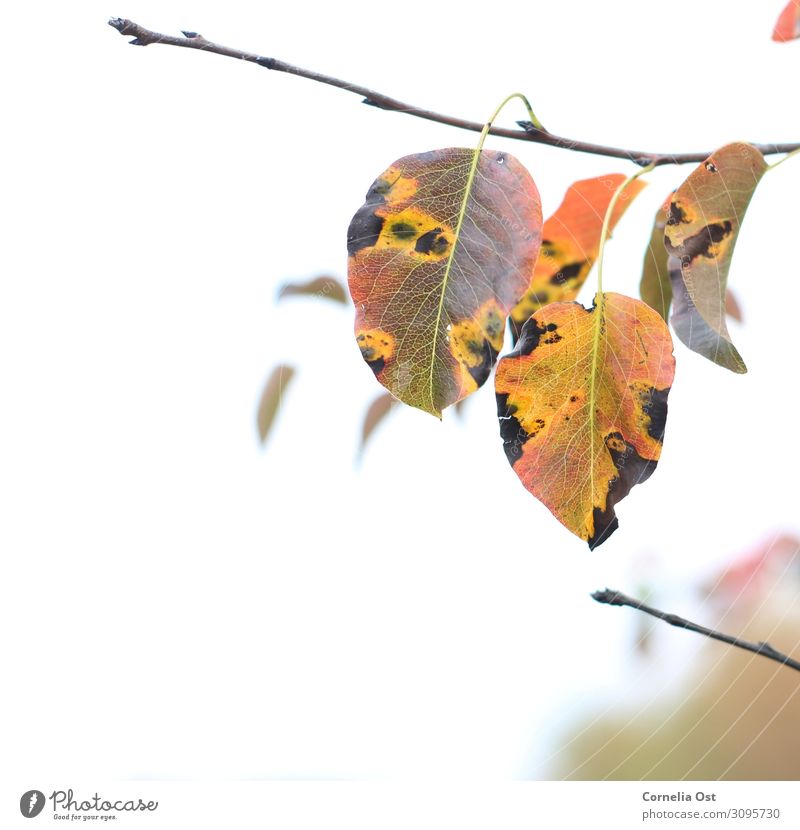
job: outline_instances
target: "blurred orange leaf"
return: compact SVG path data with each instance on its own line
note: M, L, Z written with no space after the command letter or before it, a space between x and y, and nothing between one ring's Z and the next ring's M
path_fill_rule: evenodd
M800 0L790 0L781 13L775 25L772 36L772 39L777 42L786 42L800 37Z
M598 177L577 181L569 187L562 202L554 214L548 218L543 227L541 249L524 294L511 312L512 326L516 335L533 312L551 302L574 300L585 281L599 253L601 231L607 209L614 194L626 177L621 174L609 174ZM632 200L647 185L639 179L629 184L621 194L612 213L609 230L613 230Z

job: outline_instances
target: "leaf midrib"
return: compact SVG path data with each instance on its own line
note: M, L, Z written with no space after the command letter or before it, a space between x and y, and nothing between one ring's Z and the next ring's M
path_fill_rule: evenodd
M429 392L431 409L441 417L441 412L436 406L434 400L434 370L437 351L437 347L444 308L445 295L462 228L482 149L479 147L474 151L454 232L453 243L447 260L443 277L436 319L434 325L434 330L429 371Z

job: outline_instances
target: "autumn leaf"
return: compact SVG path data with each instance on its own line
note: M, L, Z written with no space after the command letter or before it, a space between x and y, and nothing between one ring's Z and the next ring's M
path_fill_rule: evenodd
M800 0L790 0L781 13L775 25L772 36L773 40L779 42L786 42L800 37Z
M290 366L280 365L274 368L264 386L257 411L257 429L262 444L266 442L278 411L281 405L283 396L295 373L294 368Z
M540 246L542 220L539 193L527 170L512 156L503 152L451 148L401 158L379 176L368 191L365 204L355 213L348 232L349 286L356 310L355 335L363 357L380 382L401 401L440 417L442 409L469 395L487 380L502 346L507 314L527 284Z
M725 303L728 273L739 229L756 186L767 168L763 155L753 145L735 142L723 147L698 166L672 196L665 232L665 243L669 257L668 264L673 293L673 310L671 321L677 335L688 347L718 364L740 374L747 371L743 360L732 343L726 324Z
M672 298L672 288L668 266L669 255L665 245L665 231L668 207L671 200L671 195L657 212L650 241L644 257L643 269L640 285L640 297L664 319L668 321ZM727 316L739 322L743 320L740 306L730 289L726 290L725 309Z
M667 320L672 299L672 288L667 264L668 254L665 245L665 230L670 196L662 207L657 211L649 243L645 253L642 275L639 288L641 299L660 314L663 320Z
M667 413L667 398L675 371L670 332L658 313L643 302L614 293L597 294L594 306L588 310L578 303L554 303L536 311L524 327L515 350L500 360L496 373L496 389L501 432L507 457L525 487L546 505L559 521L594 548L606 540L618 525L614 507L636 485L651 476L660 455Z
M320 298L343 304L347 304L347 298L344 286L336 278L322 275L302 283L287 283L281 286L276 299L280 300L288 297L303 296Z
M389 393L381 393L378 397L374 399L368 408L362 426L362 430L358 453L362 454L371 436L380 423L383 421L397 402L397 399Z
M612 197L626 177L621 174L609 174L576 182L569 187L561 204L553 215L547 219L543 227L541 249L524 295L511 312L512 327L516 336L534 311L551 302L573 300L578 294L599 254L601 232L605 215ZM627 186L618 199L609 221L609 231L613 230L632 200L647 185L640 180L634 180Z

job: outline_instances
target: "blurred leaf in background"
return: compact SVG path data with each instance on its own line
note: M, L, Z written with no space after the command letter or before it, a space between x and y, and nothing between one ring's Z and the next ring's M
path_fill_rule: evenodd
M326 299L338 303L346 305L348 301L345 289L341 282L332 276L321 275L304 282L289 282L282 285L278 292L277 299L279 301L288 297L302 296L312 298Z
M295 368L285 365L278 365L272 371L263 388L257 411L257 427L260 440L262 444L266 442L282 402L283 396L295 373Z

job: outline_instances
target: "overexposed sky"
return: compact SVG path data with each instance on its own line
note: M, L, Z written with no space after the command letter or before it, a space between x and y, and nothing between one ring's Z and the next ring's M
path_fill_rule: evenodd
M800 529L797 479L797 199L800 158L767 175L752 200L729 280L746 318L730 329L751 372L734 376L676 344L677 372L658 472L618 507L620 530L592 554L522 488L503 455L490 384L474 397L463 422L447 411L443 422L411 409L396 412L355 467L360 418L379 388L353 342L351 309L297 300L273 303L280 282L323 272L346 275L345 228L375 176L401 155L447 146L474 146L477 135L364 106L355 95L216 56L158 46L131 48L105 21L120 15L161 31L195 30L214 40L359 82L419 105L481 121L509 92L524 91L548 129L587 140L655 151L711 150L732 140L799 140L800 116L794 103L800 44L775 45L768 36L782 3L670 2L534 2L441 8L374 3L94 2L16 4L4 22L4 154L0 299L0 516L2 660L12 680L2 692L3 771L130 777L512 778L538 774L552 749L553 725L643 682L629 659L633 614L592 604L587 593L606 584L632 591L649 581L676 612L702 612L689 586L771 532ZM635 295L653 214L665 195L691 171L659 168L620 225L606 255L605 288ZM574 179L634 169L623 162L491 138L531 169L549 216ZM258 447L254 413L264 379L279 361L299 368L267 449ZM671 632L668 673L678 671L702 645L690 636ZM525 117L510 105L500 121Z

